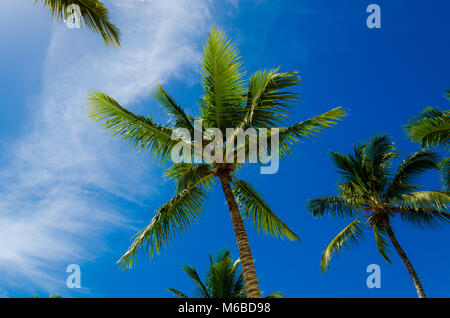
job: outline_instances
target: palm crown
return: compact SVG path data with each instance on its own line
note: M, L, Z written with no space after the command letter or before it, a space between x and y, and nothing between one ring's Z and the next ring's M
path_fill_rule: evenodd
M98 0L35 0L35 2L43 2L50 10L53 17L59 20L64 20L67 16L67 9L70 5L74 4L80 7L81 14L85 24L90 30L101 35L106 44L115 46L116 45L120 46L120 33L117 27L109 21L108 11L104 4Z
M438 168L439 158L437 153L427 149L421 150L406 157L396 171L392 174L392 161L399 156L390 137L386 135L376 135L368 143L355 146L353 153L346 155L331 151L330 156L336 166L341 177L339 185L339 195L310 200L308 208L315 217L321 217L325 215L356 218L336 236L324 251L321 262L321 270L328 270L331 257L353 243L357 243L363 236L363 221L372 228L378 250L385 260L389 261L387 236L402 257L404 253L395 238L390 225L390 218L398 215L402 220L422 228L433 228L443 221L450 220L450 214L446 212L449 196L448 192L442 191L423 191L414 183L415 177L428 170ZM406 262L410 265L409 260L403 258ZM417 274L410 272L413 277Z
M186 265L182 268L192 280L195 287L194 296L202 298L224 298L228 299L233 298L246 298L246 295L243 276L239 271L240 260L233 261L230 255L230 250L226 249L218 252L215 260L209 255L210 263L204 282L202 280L196 269L192 266ZM167 288L175 295L182 298L189 298L184 293L172 288ZM267 296L269 298L282 297L281 293L277 292Z
M295 72L279 73L277 69L259 71L250 76L247 88L243 79L244 75L238 52L222 31L211 27L208 40L204 48L202 67L202 85L204 93L200 100L200 118L202 122L202 132L211 127L217 128L225 134L227 128L279 128L280 154L287 154L292 144L306 138L314 137L324 128L330 127L345 115L343 108L336 108L318 116L287 127L278 126L288 115L291 102L296 101L298 97L296 93L284 90L299 85L299 80ZM165 175L170 179L174 179L177 185L175 196L158 209L150 224L137 234L129 249L120 260L121 264L129 268L133 265L136 254L140 251L152 255L161 251L175 235L186 231L198 218L207 193L216 182L220 181L230 210L243 268L248 297L259 297L260 294L249 245L242 217L253 223L260 230L271 235L295 240L299 237L280 220L252 186L245 181L238 179L235 172L241 165L212 160L205 158L202 164L179 163L167 168ZM165 162L169 159L172 151L179 141L172 139L172 134L176 128L184 128L193 134L201 128L195 124L193 117L188 115L159 84L154 92L155 98L165 109L171 118L171 124L165 125L155 123L150 116L135 115L121 106L112 98L100 92L95 92L89 97L90 117L104 122L104 127L116 136L120 136L138 150L149 151L153 157ZM250 155L250 149L245 150Z

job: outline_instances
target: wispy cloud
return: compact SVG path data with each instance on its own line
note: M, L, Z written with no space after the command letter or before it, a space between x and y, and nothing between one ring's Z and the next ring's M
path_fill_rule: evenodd
M128 223L125 216L96 195L101 192L136 202L142 202L157 191L148 181L155 173L149 166L147 160L143 160L111 138L86 117L86 93L93 89L104 91L130 107L148 95L156 81L164 82L175 76L182 76L182 71L197 64L200 52L197 39L204 36L209 20L208 0L179 1L175 0L154 1L132 0L108 1L114 21L122 29L123 47L119 49L105 48L98 38L60 26L55 27L45 62L42 93L37 104L31 106L29 128L25 135L14 141L13 146L6 150L11 154L9 163L0 170L0 295L12 295L11 290L18 287L31 292L37 288L51 292L58 291L65 283L64 266L71 263L92 261L103 248L101 243L109 228L117 229ZM85 247L95 240L95 249Z

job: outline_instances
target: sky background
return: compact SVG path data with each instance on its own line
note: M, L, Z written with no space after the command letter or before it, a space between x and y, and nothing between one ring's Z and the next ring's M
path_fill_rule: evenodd
M156 209L171 197L175 185L163 181L161 165L144 155L138 155L87 118L86 99L89 90L102 90L133 111L161 121L167 120L162 110L149 96L157 80L192 115L198 114L201 48L207 37L208 25L221 25L240 50L248 73L267 67L281 66L282 71L299 70L303 84L298 90L302 99L294 108L287 124L295 123L338 106L349 107L351 116L316 140L296 145L292 156L281 162L279 172L274 175L260 175L257 167L249 166L239 174L256 187L279 217L301 237L301 243L277 240L257 233L251 226L247 227L261 289L267 294L280 290L288 297L417 297L406 268L392 249L391 265L379 255L370 229L361 245L344 252L332 261L330 271L325 275L320 272L320 254L333 237L350 221L325 218L315 221L305 207L308 199L336 193L337 173L328 156L329 151L350 152L354 143L367 140L376 133L390 133L404 156L420 148L406 139L401 125L427 105L449 108L442 94L450 85L449 2L444 0L426 1L375 1L382 9L382 29L367 29L366 22L368 1L246 0L213 1L203 0L179 1L121 0L104 1L110 10L112 20L122 31L122 49L106 47L99 37L84 30L70 30L63 24L51 20L47 9L31 0L2 0L0 8L0 95L2 99L0 121L0 297L32 297L59 293L64 297L172 297L166 288L172 287L191 295L193 286L182 269L183 264L194 265L203 275L209 263L208 254L225 247L231 248L233 257L237 259L238 254L228 210L221 189L213 191L206 202L201 220L184 235L173 241L168 249L150 262L141 257L132 271L119 270L116 262L126 250L134 233L148 224ZM428 295L432 297L450 297L450 281L448 244L450 225L445 225L433 232L422 231L393 219L397 237L415 267ZM70 289L65 286L68 264L80 264L82 289ZM366 285L368 264L381 265L381 289L369 289ZM425 187L436 190L440 186L437 174L427 174L419 183Z

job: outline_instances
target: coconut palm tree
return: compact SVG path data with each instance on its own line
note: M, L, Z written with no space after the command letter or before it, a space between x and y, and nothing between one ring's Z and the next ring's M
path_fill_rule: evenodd
M35 3L39 2L42 3L49 8L53 18L62 21L67 18L67 7L73 4L78 5L80 8L82 18L86 26L92 31L101 35L107 45L120 46L120 33L118 28L113 24L109 20L108 10L103 3L97 0L35 0Z
M336 166L341 177L338 187L340 192L337 196L329 196L310 200L308 207L315 217L321 217L327 215L334 217L349 217L355 219L332 240L323 253L321 261L321 269L326 272L329 268L329 262L333 255L359 241L363 236L363 220L373 231L378 250L385 260L390 262L388 255L389 239L404 263L412 279L419 297L425 297L425 293L418 276L411 263L398 241L391 226L391 219L398 215L402 220L419 227L433 229L442 221L450 221L450 214L445 211L450 199L449 192L441 191L424 191L412 182L419 175L428 170L437 169L440 159L437 153L428 149L424 149L408 156L402 161L394 174L392 174L392 160L399 157L389 136L385 135L376 135L369 142L354 147L354 152L347 155L331 151L330 156Z
M434 107L429 106L420 113L412 118L404 128L407 135L412 141L421 143L423 147L442 147L448 150L450 143L450 111L446 110L442 110ZM442 180L445 190L450 190L450 157L446 157L441 163L440 166L442 173ZM447 90L445 96L450 102L450 90Z
M292 144L306 138L312 138L324 128L330 127L345 115L345 111L339 107L317 116L290 126L279 126L289 113L290 103L297 100L298 94L285 90L299 85L299 79L295 72L280 73L277 69L259 71L250 76L247 87L244 86L244 74L237 50L220 29L211 28L204 50L202 66L202 85L204 93L200 100L200 113L201 125L185 112L159 84L154 93L156 99L168 113L172 120L170 124L158 124L149 116L135 115L121 106L117 101L101 92L93 92L89 98L90 115L93 119L103 121L104 128L114 135L121 137L139 150L149 150L153 158L166 162L175 152L187 156L190 162L192 154L197 154L200 146L201 163L177 163L167 169L166 176L176 181L177 187L174 197L158 209L150 224L136 235L134 241L119 262L127 268L131 268L138 252L148 253L150 257L164 248L175 235L183 233L198 220L206 194L216 182L220 183L228 205L240 255L247 295L251 297L261 297L251 251L243 219L250 221L260 230L271 235L298 241L297 236L280 220L252 186L237 177L236 172L243 164L231 163L240 151L245 150L249 157L255 155L248 141L235 148L230 160L230 150L222 156L216 151L212 159L207 151L206 138L197 142L185 139L181 141L171 136L178 136L179 128L191 135L207 133L210 128L216 128L225 136L227 128L239 128L244 131L248 128L279 128L278 132L272 130L259 133L270 137L271 142L276 134L279 139L281 156L288 154ZM176 150L180 143L189 146L193 146L194 150ZM236 137L234 133L227 140L227 144L234 144ZM218 145L223 144L215 140Z
M193 266L186 265L182 268L192 280L195 286L195 298L246 298L246 295L243 276L242 272L239 273L240 260L233 261L230 255L230 249L226 249L218 252L218 253L214 262L211 254L209 255L210 261L210 266L207 272L205 283L202 281L196 270ZM189 298L185 294L175 289L168 288L174 295L183 298ZM268 298L282 298L283 296L279 291L266 297Z

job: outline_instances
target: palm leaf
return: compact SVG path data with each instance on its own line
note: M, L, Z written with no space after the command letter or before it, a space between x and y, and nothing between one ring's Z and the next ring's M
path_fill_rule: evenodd
M263 200L257 192L247 182L233 178L232 191L240 208L243 218L244 218L252 222L257 229L263 231L265 234L269 234L275 237L286 238L293 240L299 240L298 236L288 228L289 227L280 220L271 209Z
M300 85L300 80L296 72L278 73L279 69L258 71L249 77L249 85L247 97L247 101L244 120L240 126L244 130L248 127L268 128L274 126L286 118L290 107L289 102L298 100L298 95L292 92L282 91L283 89Z
M346 111L342 107L338 107L319 115L291 126L287 127L283 127L279 129L280 153L282 156L291 153L290 146L306 138L314 138L325 128L329 128L336 124L340 120L347 115Z
M80 6L81 14L85 24L90 30L101 35L107 45L120 46L120 31L115 25L110 22L107 8L105 7L103 3L97 0L35 0L35 3L41 2L50 9L53 18L61 21L67 18L67 7L73 4Z
M396 204L392 211L399 213L402 219L411 224L420 228L425 228L434 229L438 227L441 222L446 222L450 221L450 213L446 212L447 209L450 202L450 192L444 191L419 191L402 195L394 200L391 204Z
M397 156L397 152L393 149L391 138L387 135L376 135L367 143L355 145L353 152L347 155L331 151L330 156L336 166L341 177L341 183L347 183L347 190L353 190L357 191L359 196L364 196L369 197L374 194L384 191L388 184L389 178L390 161Z
M213 127L218 128L225 132L225 128L235 127L238 120L241 116L242 112L242 104L244 100L244 93L242 77L244 73L241 69L241 64L238 52L222 30L212 27L209 31L209 38L204 48L204 52L202 64L203 76L202 84L205 94L201 100L201 110L206 128Z
M153 96L160 104L160 105L164 107L168 113L174 120L174 126L177 128L186 128L191 132L191 136L193 136L194 132L193 118L187 115L181 107L176 103L172 97L167 94L167 93L160 84L157 84L157 88L153 92Z
M329 263L333 255L339 254L343 248L349 248L352 244L357 245L359 238L364 238L363 233L360 227L361 223L359 218L351 223L340 232L331 242L324 251L322 256L321 263L321 271L326 272L329 268Z
M195 184L201 185L204 190L210 190L214 183L214 178L212 178L212 173L211 166L207 164L202 164L196 165L190 164L180 163L167 168L165 172L165 176L169 179L175 179L177 186L177 191L179 192Z
M400 165L397 171L384 195L385 199L395 196L401 195L409 192L417 187L409 185L416 177L428 170L433 169L438 169L440 157L438 153L427 149L423 149L406 157Z
M129 142L134 149L136 148L140 151L149 150L153 158L158 157L163 161L170 158L172 148L180 141L172 139L172 129L154 123L151 117L147 117L136 115L124 108L116 101L112 98L101 92L93 92L88 99L88 107L91 118L97 121L103 121L103 127L114 136L121 136L123 141Z
M391 263L391 261L388 256L389 250L388 252L389 245L388 241L386 237L387 233L384 227L380 226L376 223L373 224L373 229L376 242L376 243L378 250L382 256L387 262Z
M199 189L195 185L190 188L183 191L174 196L171 200L158 209L150 224L145 228L136 234L133 241L128 250L119 261L120 265L130 269L133 266L136 255L140 252L145 255L148 252L150 259L156 251L158 255L164 247L165 249L169 242L175 235L184 233L188 227L198 220L205 196L204 192Z
M447 191L450 191L450 157L446 157L441 161L439 165L439 169L441 170L441 181L443 185L443 189Z
M281 293L283 292L278 292L280 291L276 292L270 294L264 297L267 298L271 299L274 298L285 298L285 296Z
M449 111L440 110L429 106L417 116L413 117L404 128L407 134L410 138L413 141L421 143L424 147L429 146L439 146L448 147L450 144L450 124Z
M201 297L206 298L211 298L211 296L207 288L200 278L196 270L193 266L185 265L183 268L184 270L192 280L193 281L197 288L197 292Z
M356 213L358 208L355 203L350 200L346 198L333 196L329 196L316 199L310 199L308 202L308 210L312 213L314 217L321 217L327 215L334 217L353 217Z
M176 296L180 298L188 298L185 294L175 289L169 288L166 289L169 291L170 291Z

